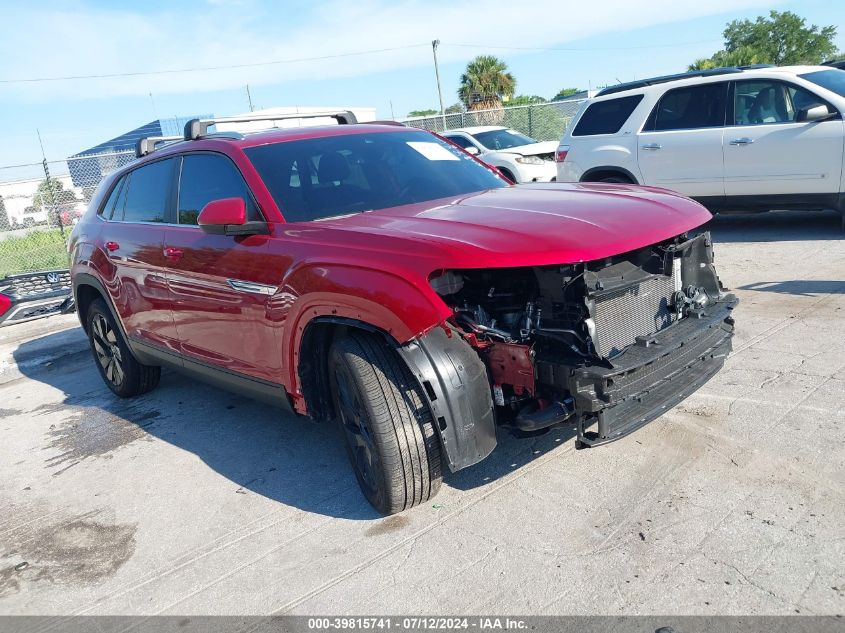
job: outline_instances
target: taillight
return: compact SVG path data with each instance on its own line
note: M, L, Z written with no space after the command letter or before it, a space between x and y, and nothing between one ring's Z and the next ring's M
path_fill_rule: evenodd
M5 295L0 294L0 316L6 313L10 308L12 304L11 299Z
M562 145L558 147L555 156L555 161L560 163L565 161L569 150L569 145Z

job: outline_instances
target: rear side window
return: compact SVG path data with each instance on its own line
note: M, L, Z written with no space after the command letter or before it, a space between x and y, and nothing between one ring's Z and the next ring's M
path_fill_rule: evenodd
M452 136L446 136L445 138L459 146L465 149L471 147L475 147L472 142L468 139L462 136L456 135Z
M112 213L112 219L127 222L165 222L167 203L170 193L174 163L173 159L167 159L143 166L131 172L125 176Z
M112 220L114 210L118 203L117 201L121 198L123 187L127 179L127 176L123 176L118 182L112 190L106 202L103 206L99 214L106 219ZM122 205L120 207L122 210Z
M591 103L586 109L577 124L572 134L574 136L584 136L604 134L613 134L619 131L628 119L636 107L643 100L643 95L635 95Z
M241 174L229 159L223 156L211 154L195 154L183 156L178 199L178 224L196 225L198 216L203 207L211 201L226 198L241 198L245 201L248 221L260 220L261 216L254 202L247 186Z
M663 131L721 127L725 125L725 118L728 83L719 83L690 86L669 90L663 95L651 114L643 131Z

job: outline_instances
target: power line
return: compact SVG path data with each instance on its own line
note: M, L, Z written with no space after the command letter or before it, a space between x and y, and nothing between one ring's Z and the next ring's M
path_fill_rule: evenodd
M79 80L148 76L251 68L316 61L389 52L430 46L428 42L408 45L301 58L295 58L249 63L143 71L29 78L0 79L0 84L34 83ZM722 40L709 39L689 42L620 47L527 47L464 43L441 43L442 46L469 48L482 48L498 50L566 52L617 51L680 47L691 45L717 42Z
M618 47L529 47L507 46L486 44L455 43L443 42L442 45L446 46L470 48L483 48L503 50L536 51L584 52L597 51L617 51L634 50L658 48L669 48L700 44L722 42L722 39L710 39L706 40L691 41L676 43Z
M395 51L421 47L429 47L430 43L421 43L402 46L351 52L311 57L239 64L147 71L66 76L52 77L0 79L0 84L47 82L72 80L114 78L157 75L207 71L225 70L268 66L275 65L317 61Z

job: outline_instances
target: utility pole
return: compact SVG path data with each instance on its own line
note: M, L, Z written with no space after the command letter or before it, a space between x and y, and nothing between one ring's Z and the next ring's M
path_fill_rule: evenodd
M50 208L47 213L48 217L48 223L51 214L55 214L62 238L64 238L65 234L64 227L62 222L61 215L56 205L51 178L42 139L40 135L40 130L36 129L37 134L42 153L43 160L42 164L46 180L46 186L50 201ZM42 198L41 205L45 204Z
M254 110L253 102L252 101L249 86L247 83L246 87L246 91L248 99L249 106L250 112L253 112Z
M446 131L446 123L445 112L442 95L437 55L437 48L440 43L440 40L436 39L432 41L433 56L439 100L441 117L442 117L443 131Z

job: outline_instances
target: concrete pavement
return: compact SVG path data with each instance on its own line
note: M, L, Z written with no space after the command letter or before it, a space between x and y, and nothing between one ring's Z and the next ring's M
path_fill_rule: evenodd
M167 372L156 391L133 401L118 401L102 384L73 315L19 327L44 328L16 337L0 329L0 429L0 614L373 614L497 613L506 614L836 614L845 608L845 242L834 214L780 213L719 219L713 225L718 270L724 282L740 294L735 351L722 372L691 398L630 437L598 449L574 452L571 432L563 428L527 441L503 435L494 455L474 468L447 476L441 494L423 507L387 519L378 517L361 496L335 431Z

